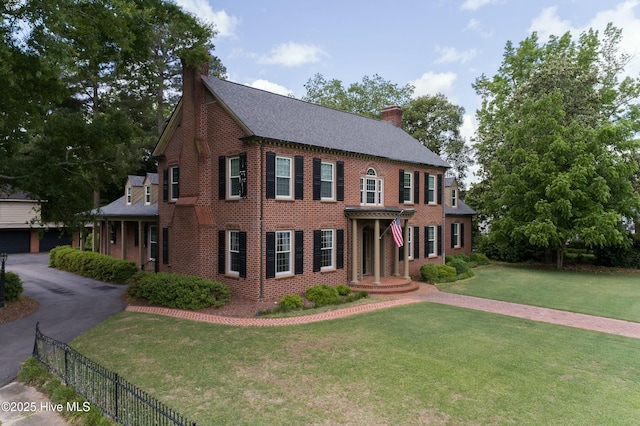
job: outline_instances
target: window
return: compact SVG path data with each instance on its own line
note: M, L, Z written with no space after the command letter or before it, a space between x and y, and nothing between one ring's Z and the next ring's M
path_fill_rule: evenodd
M361 193L361 205L383 205L383 179L378 177L376 172L373 168L369 168L365 177L361 177L360 187Z
M179 166L174 166L170 168L170 197L171 201L176 201L179 197Z
M427 190L428 195L427 198L427 203L431 204L435 204L436 202L436 176L434 175L429 175L427 185L428 185Z
M333 191L334 185L334 167L333 163L329 163L321 162L321 199L328 200L332 200L334 197Z
M408 259L413 259L414 257L414 238L413 233L414 229L411 225L408 228L408 240L406 243L406 250L408 250Z
M457 190L452 188L451 193L451 206L455 208L457 207Z
M132 201L132 189L129 185L126 189L126 203L127 205L131 205Z
M240 231L234 230L229 231L229 245L228 250L229 254L228 258L229 260L228 269L229 273L235 274L239 274L240 241Z
M146 187L145 185L145 204L147 205L151 204L151 187L147 185Z
M436 245L436 227L434 226L428 226L427 229L427 236L426 234L427 242L427 255L428 257L432 257L437 256Z
M404 172L404 192L403 190L404 198L404 202L407 203L411 203L413 202L412 195L413 197L412 182L412 174L409 172Z
M241 189L240 166L240 157L233 157L229 159L229 197L241 197Z
M154 261L157 259L158 253L158 248L157 244L158 236L158 231L157 226L151 225L149 228L149 240L148 244L149 250L149 260ZM162 244L166 244L165 240ZM166 257L162 261L166 261Z
M291 273L291 257L292 253L291 246L291 231L277 231L275 236L276 238L276 275L289 274Z
M276 197L291 198L291 159L284 157L276 157Z
M452 235L452 240L451 242L452 248L459 247L460 247L460 225L459 223L455 223L451 225Z
M321 232L321 264L320 262L321 269L334 269L334 231L332 230L323 229Z

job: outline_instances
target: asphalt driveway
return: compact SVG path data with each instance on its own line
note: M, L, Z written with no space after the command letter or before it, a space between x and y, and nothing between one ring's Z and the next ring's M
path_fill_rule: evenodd
M10 254L6 264L6 270L19 274L23 282L24 294L39 302L40 308L36 313L10 323L0 325L0 388L15 379L21 363L31 355L33 348L36 323L39 322L41 332L53 338L67 343L112 315L125 309L120 297L127 286L109 284L48 267L48 253L36 254Z

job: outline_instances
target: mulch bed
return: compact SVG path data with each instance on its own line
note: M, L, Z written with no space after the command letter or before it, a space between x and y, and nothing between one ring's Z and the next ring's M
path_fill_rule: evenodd
M27 316L39 310L39 303L33 299L21 295L18 301L6 302L4 307L0 309L0 324L3 324L11 322Z

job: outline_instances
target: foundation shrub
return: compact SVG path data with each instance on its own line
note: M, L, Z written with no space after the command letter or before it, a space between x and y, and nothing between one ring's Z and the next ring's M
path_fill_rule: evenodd
M349 287L344 284L339 284L336 288L337 291L340 296L347 296L351 294L353 292L352 291Z
M445 263L447 264L445 265L455 268L456 272L456 275L463 274L469 271L469 265L466 261L459 257L454 257Z
M151 304L180 309L194 310L212 306L219 307L230 301L231 295L230 291L224 283L212 281L200 277L169 273L145 273L143 274L136 274L128 290L129 294L134 297L145 299Z
M481 253L472 253L469 257L471 262L475 262L476 265L487 265L489 264L489 260L488 258L485 254Z
M305 297L310 301L314 303L316 307L332 304L340 303L340 298L338 292L335 288L330 286L326 284L320 284L308 288L305 293Z
M288 311L301 309L305 306L302 297L296 294L288 294L281 299L279 303L281 310Z
M19 276L12 272L7 271L5 274L5 292L4 296L6 301L17 301L23 291L23 287L22 282Z
M421 276L423 281L431 283L436 283L448 281L455 281L457 274L455 267L439 264L426 264L421 267Z

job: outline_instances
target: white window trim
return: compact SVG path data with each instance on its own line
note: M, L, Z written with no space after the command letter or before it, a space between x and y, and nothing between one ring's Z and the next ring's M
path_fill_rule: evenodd
M457 208L457 190L454 188L452 188L451 191L451 204L453 208Z
M151 203L151 187L148 185L147 185L143 188L145 188L145 205L150 205Z
M275 185L276 199L293 199L293 190L292 186L293 180L292 176L293 174L293 161L291 157L280 156L276 156L275 165ZM284 159L288 160L289 164L289 173L288 177L289 182L288 189L288 195L278 195L278 178L279 180L278 171L278 159ZM283 179L286 177L282 176L279 178Z
M412 226L406 225L404 226L408 226L408 238L407 245L406 249L409 250L408 253L408 257L406 257L410 260L414 260L414 250L413 241L414 227Z
M326 266L321 266L321 271L334 270L335 268L335 245L336 233L334 229L321 229L321 242L324 242L324 239L322 237L324 232L331 232L331 248L330 246L331 254L331 264ZM330 249L323 248L321 243L321 251L320 255L322 260L322 252Z
M330 162L321 162L321 174L320 172L321 178L320 177L321 184L321 200L331 201L335 199L335 164ZM326 165L331 166L331 179L332 180L328 181L322 179L322 167ZM322 196L322 183L325 182L330 182L331 192L331 196L329 197Z
M228 230L227 233L227 257L226 274L234 276L239 276L239 270L237 271L232 270L232 253L236 253L239 257L239 246L240 230ZM231 237L232 233L237 233L238 241L238 251L232 250L232 239Z
M361 176L360 183L361 201L360 205L365 206L384 206L384 178L378 176L377 172L372 168L367 169L367 174ZM367 203L367 193L372 191L366 190L367 180L375 180L374 197L374 203ZM368 174L369 170L373 171L376 174Z
M432 193L433 195L433 200L427 200L428 204L434 205L437 204L437 180L435 175L430 175L427 183L428 187L428 192L427 190L428 195ZM430 188L432 188L431 183L432 181L433 183L433 189Z
M288 276L293 274L293 248L295 243L293 240L294 233L290 230L281 230L276 232L276 248L275 252L276 272L276 277L283 276ZM289 233L289 251L278 251L278 233ZM288 253L288 257L289 259L288 263L289 269L284 271L278 271L278 253Z
M148 255L149 261L156 261L157 259L152 257L153 247L155 246L157 253L158 247L158 227L154 225L150 225L149 227L148 240Z
M426 235L427 241L427 247L429 247L429 242L433 241L433 252L431 252L427 253L427 257L437 257L437 227L435 226L428 226L427 237ZM433 239L429 239L429 231L433 231Z
M461 247L460 242L460 223L453 223L454 229L451 238L453 239L455 235L454 245L454 248L459 248Z
M131 186L127 186L126 189L126 203L127 205L131 205L132 203L132 188Z
M405 198L404 203L405 204L413 204L413 174L410 172L406 172L405 170L404 174L404 178L403 185L404 191L403 198ZM407 176L409 177L409 185L407 188L406 184ZM408 199L406 199L407 197L407 191L408 193Z
M240 173L236 176L232 176L231 173L232 168L230 163L234 160L240 161L240 157L238 156L228 158L227 168L228 172L227 183L228 181L228 190L227 194L229 199L237 199L241 198L240 193ZM238 183L238 194L236 195L232 193L232 179L237 177Z
M177 201L179 197L175 197L174 185L175 186L179 186L179 179L178 181L174 181L174 170L179 170L179 166L171 166L169 169L169 183L170 201Z

